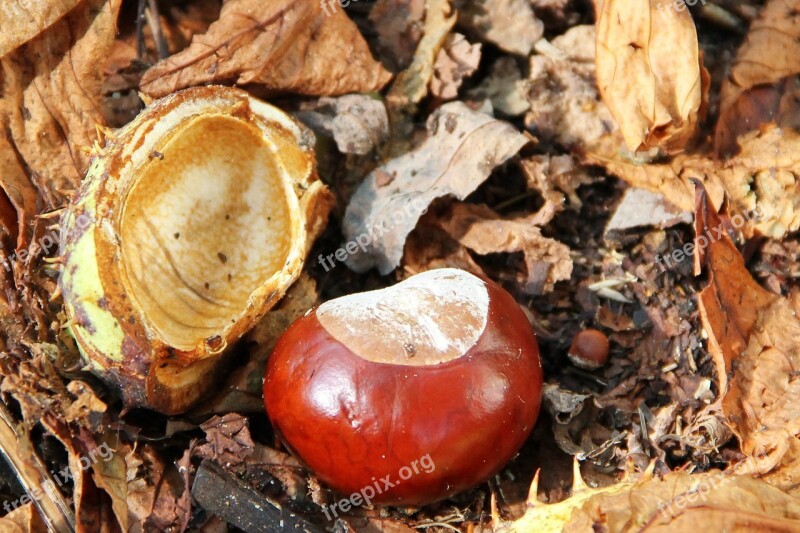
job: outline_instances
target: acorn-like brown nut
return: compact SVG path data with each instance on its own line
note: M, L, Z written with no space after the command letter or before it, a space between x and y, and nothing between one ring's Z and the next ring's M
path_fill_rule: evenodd
M320 479L344 495L359 494L359 500L368 503L413 505L431 503L477 485L498 472L513 457L533 429L541 403L542 373L537 342L525 314L511 295L495 283L456 269L438 269L419 274L387 289L350 295L326 302L296 321L282 336L268 362L264 387L265 405L273 427L287 445Z
M119 390L127 407L145 406L168 414L183 412L208 392L235 342L282 297L301 271L308 248L325 223L332 197L316 175L313 134L285 113L237 89L213 86L183 90L153 103L128 125L111 135L98 151L80 188L61 221L62 274L59 281L68 319L68 326L91 370Z
M609 351L609 341L605 334L595 329L585 329L577 334L573 340L568 352L568 356L574 365L587 370L595 370L605 365L608 359Z

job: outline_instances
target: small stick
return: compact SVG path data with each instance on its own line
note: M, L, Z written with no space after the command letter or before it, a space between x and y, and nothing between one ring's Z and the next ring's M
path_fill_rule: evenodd
M322 533L322 529L306 521L301 517L286 510L234 476L224 471L217 465L208 461L203 461L198 469L192 488L192 495L200 506L248 533L271 533L276 531L287 532L291 531L313 533Z
M33 501L49 531L57 533L73 533L75 529L75 518L71 507L62 496L38 455L27 433L18 425L2 400L0 400L0 452L6 459L8 463L15 472L18 479L29 498ZM31 494L41 494L40 498L30 498Z

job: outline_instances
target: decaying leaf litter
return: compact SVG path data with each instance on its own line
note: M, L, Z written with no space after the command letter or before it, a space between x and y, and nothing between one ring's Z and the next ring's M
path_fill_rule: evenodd
M0 128L0 228L3 254L2 329L0 446L15 466L1 465L0 498L18 508L0 519L3 530L148 530L225 529L230 517L208 514L192 498L191 487L200 461L211 461L312 526L360 531L465 530L682 530L693 527L793 530L799 529L797 400L799 215L797 79L800 3L789 0L684 4L664 1L607 0L594 4L565 0L382 0L339 5L304 1L203 0L146 2L105 0L12 2L0 17ZM55 223L109 128L123 126L150 100L182 88L211 83L236 84L298 116L317 133L320 174L338 199L325 233L312 249L304 274L237 349L237 359L217 393L185 415L169 418L126 408L81 365L75 344L62 328ZM530 440L504 471L489 483L444 502L418 509L357 509L330 523L320 509L337 498L278 445L262 411L260 392L265 354L295 317L328 298L387 285L423 270L457 266L502 282L525 308L543 350L546 408ZM590 373L572 366L565 355L573 336L584 327L600 328L611 339L611 359L604 368ZM360 234L370 236L366 250L340 262L317 262ZM35 505L22 496L49 481L64 481ZM105 442L114 451L84 470L80 459ZM572 476L576 458L584 479Z

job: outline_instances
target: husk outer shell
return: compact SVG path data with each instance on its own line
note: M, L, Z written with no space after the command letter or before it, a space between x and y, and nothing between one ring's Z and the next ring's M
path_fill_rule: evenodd
M119 390L127 407L148 407L169 414L183 412L193 405L213 383L230 352L228 348L255 324L283 295L300 273L309 247L324 225L332 203L330 192L318 179L313 152L315 140L311 132L280 110L250 97L246 92L233 88L210 86L184 90L154 102L127 126L108 137L106 144L95 157L84 181L61 221L61 252L64 263L60 281L69 327L91 369ZM254 289L245 308L236 320L217 335L207 338L190 349L177 349L161 340L136 302L120 254L120 224L126 198L142 169L179 126L197 117L235 117L258 127L271 150L282 175L291 221L291 244L285 265L263 285Z

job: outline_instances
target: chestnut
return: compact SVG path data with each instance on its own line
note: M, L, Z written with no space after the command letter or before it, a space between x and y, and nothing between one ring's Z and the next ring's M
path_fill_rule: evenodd
M364 503L414 505L432 503L479 484L495 474L516 454L535 424L541 404L542 374L538 345L527 318L513 297L496 283L457 269L446 268L423 272L386 289L350 295L328 301L294 322L279 340L267 364L264 386L265 407L276 433L293 453L327 485Z
M598 330L589 328L581 331L575 336L568 352L568 357L574 365L586 370L595 370L605 365L608 360L610 346L609 341L605 334Z

